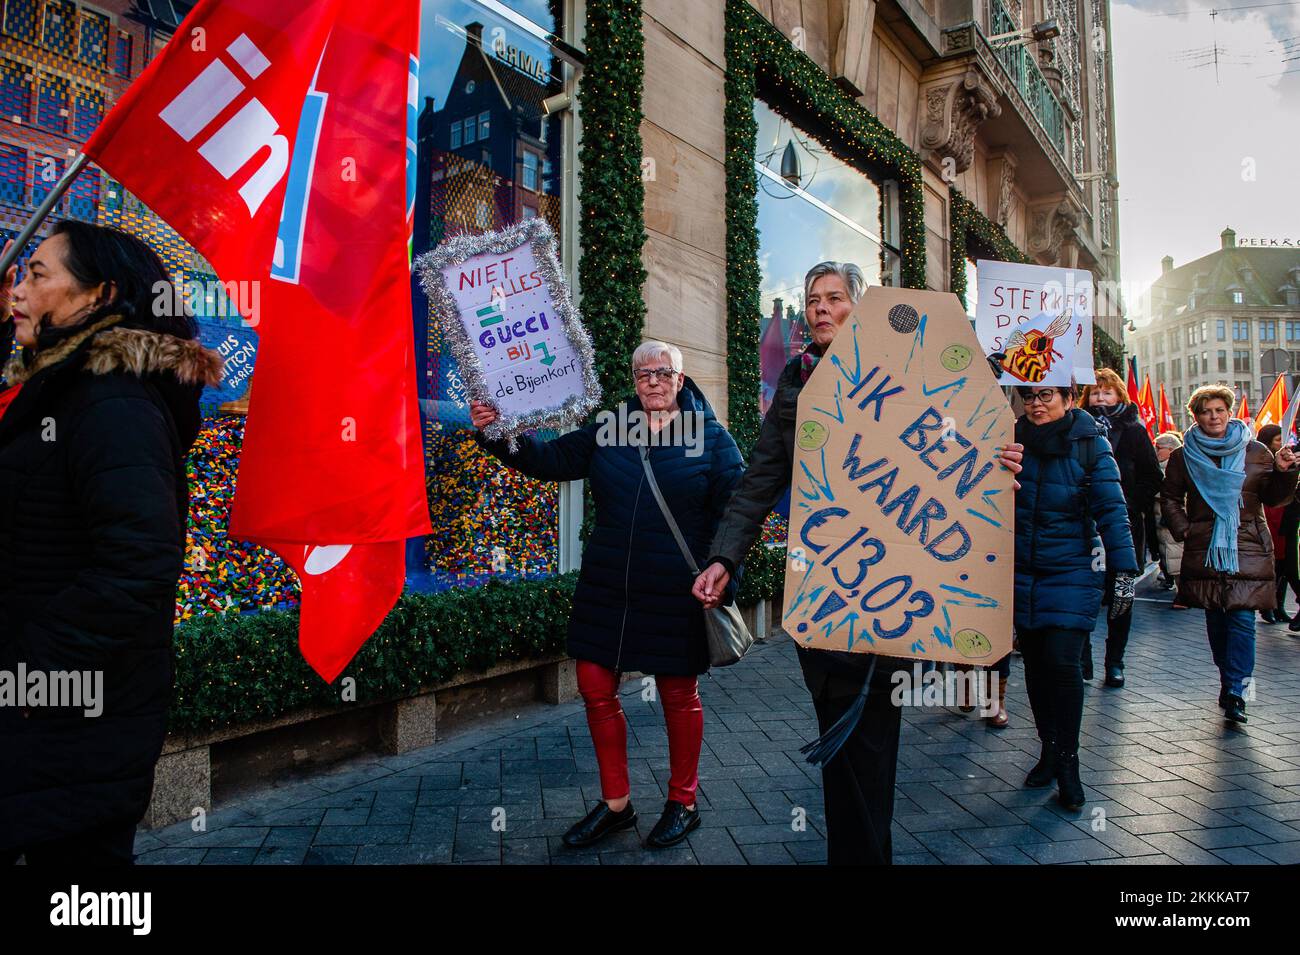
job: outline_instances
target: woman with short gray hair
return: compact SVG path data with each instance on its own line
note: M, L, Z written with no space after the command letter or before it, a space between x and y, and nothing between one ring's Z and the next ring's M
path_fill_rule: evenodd
M680 349L662 341L647 341L634 350L631 373L635 395L574 431L547 442L525 434L512 453L504 442L479 441L504 463L535 479L557 481L588 479L595 507L594 527L584 550L568 631L567 653L577 660L577 678L596 752L603 800L563 836L565 846L588 847L610 833L635 826L636 814L630 799L626 723L618 694L622 673L653 673L667 724L670 770L665 812L646 838L646 846L659 849L679 843L702 821L695 802L704 719L696 678L709 668L704 615L691 593L693 575L649 486L640 448L645 445L655 481L698 565L707 556L710 538L744 467L735 442L716 417L700 388L684 374ZM477 400L471 406L472 423L480 430L496 420L497 410Z

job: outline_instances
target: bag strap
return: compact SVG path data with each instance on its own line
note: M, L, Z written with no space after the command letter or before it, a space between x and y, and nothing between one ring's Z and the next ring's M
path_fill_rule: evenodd
M1079 485L1080 491L1080 502L1083 520L1082 521L1085 542L1091 543L1092 535L1088 532L1093 521L1090 503L1090 495L1094 468L1097 460L1097 451L1095 439L1081 442L1074 442L1074 456L1083 469L1083 475Z
M697 576L701 572L662 494L655 477L648 455L648 448L642 444L638 449L642 464L652 493L692 573Z

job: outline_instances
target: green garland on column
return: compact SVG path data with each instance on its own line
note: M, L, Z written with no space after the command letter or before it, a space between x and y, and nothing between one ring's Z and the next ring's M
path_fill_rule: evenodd
M973 252L976 256L1010 262L1027 263L1031 261L1010 239L1001 227L986 217L956 187L950 187L949 217L950 221L950 287L965 307L967 303L967 274L966 261L969 253Z
M760 361L758 352L760 312L755 157L757 128L753 115L753 100L761 96L843 161L865 172L876 181L895 180L899 189L901 285L911 288L926 288L924 203L920 160L894 132L835 85L816 63L796 48L745 0L727 0L725 48L727 67L725 90L727 261L728 426L746 458L759 434Z
M582 132L579 199L581 214L579 236L582 252L578 270L583 319L593 341L597 367L607 406L628 391L631 355L641 340L645 310L641 290L647 276L642 264L642 248L645 241L641 135L644 47L640 4L617 0L589 0L586 9L586 60L578 93L582 107Z

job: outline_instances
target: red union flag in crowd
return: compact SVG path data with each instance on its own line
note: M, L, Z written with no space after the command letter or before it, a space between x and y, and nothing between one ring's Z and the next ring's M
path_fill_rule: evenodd
M267 0L208 0L197 5L162 55L115 108L86 151L182 233L211 262L223 281L260 280L262 287L258 367L241 459L231 535L269 546L295 568L302 582L300 646L308 663L327 681L335 680L402 593L405 539L429 532L411 325L409 241L414 199L414 138L419 14L416 0L376 7L328 0L291 5Z

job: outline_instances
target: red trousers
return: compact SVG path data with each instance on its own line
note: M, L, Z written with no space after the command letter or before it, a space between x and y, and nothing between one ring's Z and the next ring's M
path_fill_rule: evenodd
M585 703L587 718L597 757L603 797L607 800L620 799L630 794L627 754L626 720L618 696L619 677L614 671L591 662L579 660L577 664L578 687ZM657 675L655 679L664 712L670 750L670 777L668 798L688 806L694 805L698 782L698 762L703 738L703 714L696 677Z

